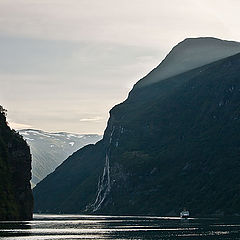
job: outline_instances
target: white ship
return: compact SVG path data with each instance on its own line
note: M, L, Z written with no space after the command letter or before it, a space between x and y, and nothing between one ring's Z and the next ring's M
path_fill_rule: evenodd
M180 217L183 218L188 218L190 214L189 211L188 212L185 208L181 213L180 211Z

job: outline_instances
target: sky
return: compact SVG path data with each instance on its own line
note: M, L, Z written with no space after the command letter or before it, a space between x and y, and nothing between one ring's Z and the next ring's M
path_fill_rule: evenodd
M109 110L115 105L125 100L134 83L135 83L159 64L174 45L188 37L210 36L229 40L240 41L240 0L145 0L45 0L0 0L0 104L7 108L9 125L16 129L31 128L54 132L63 131L77 133L94 133L103 134L109 115Z

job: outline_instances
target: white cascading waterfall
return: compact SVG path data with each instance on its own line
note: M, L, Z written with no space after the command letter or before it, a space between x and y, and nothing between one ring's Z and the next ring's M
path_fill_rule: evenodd
M107 194L109 193L111 189L110 178L110 173L109 158L107 153L105 159L105 164L102 177L99 180L97 194L96 199L93 205L93 210L94 212L98 210L99 209L106 198Z
M115 128L113 126L113 128L110 135L109 144L108 150L106 151L105 162L102 177L100 177L98 184L98 188L97 192L96 199L92 206L93 208L93 212L94 212L100 209L102 204L106 198L109 193L111 189L110 172L109 156L109 152L110 146L112 142L112 138L114 131Z

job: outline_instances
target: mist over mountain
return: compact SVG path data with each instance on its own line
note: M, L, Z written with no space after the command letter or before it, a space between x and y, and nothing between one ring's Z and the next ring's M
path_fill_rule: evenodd
M32 155L32 185L34 186L45 177L50 173L54 171L56 167L60 165L64 160L77 150L88 144L96 143L98 141L103 137L96 134L76 134L63 132L55 133L51 133L39 130L33 129L22 129L24 130L19 130L19 134L26 140L30 147Z
M176 46L159 66L136 84L125 101L113 108L110 112L110 117L102 140L93 145L88 145L76 152L71 156L51 174L42 181L34 188L35 206L35 211L50 212L79 213L132 214L177 215L183 207L187 207L193 215L216 214L236 214L240 212L239 186L240 182L239 174L240 166L239 156L240 142L240 56L239 52L240 43L232 42L209 38L187 39Z

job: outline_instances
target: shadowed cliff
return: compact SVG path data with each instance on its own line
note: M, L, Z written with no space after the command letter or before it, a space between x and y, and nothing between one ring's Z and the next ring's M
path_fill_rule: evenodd
M9 128L6 122L6 118L5 116L6 112L0 105L0 180L1 178L0 187L0 220L28 220L32 219L33 204L33 200L32 193L30 185L31 173L31 156L30 152L29 147L20 135L13 130Z
M239 158L240 126L240 53L205 65L201 62L192 69L165 79L161 78L161 70L157 71L159 81L152 81L151 73L137 83L129 95L126 101L114 107L110 112L110 118L102 140L95 145L88 146L75 153L51 174L34 188L34 194L36 203L35 210L45 212L88 213L177 215L183 207L189 208L193 215L206 214L236 214L240 212L239 188L240 182L239 174L240 166ZM179 65L186 61L183 49L182 59L178 57ZM196 59L204 59L204 54L200 57L193 55L192 60L196 63ZM185 51L194 53L194 47L186 47ZM169 68L174 67L174 62L169 61ZM208 52L206 59L207 63L212 52ZM149 81L149 84L141 85L141 81ZM195 52L200 54L199 47ZM232 49L231 41L228 49ZM227 40L224 47L228 48Z

